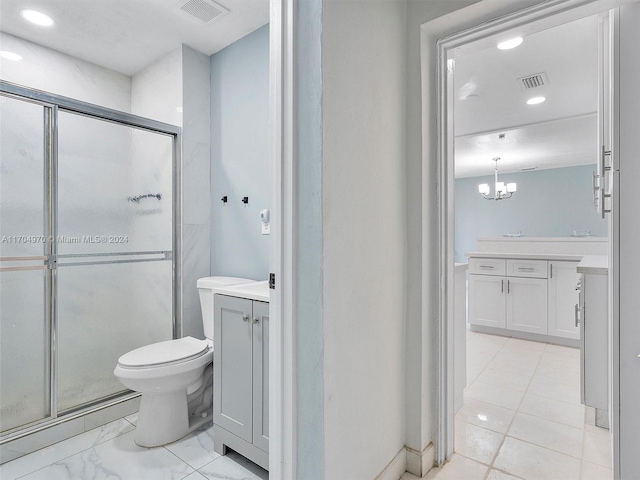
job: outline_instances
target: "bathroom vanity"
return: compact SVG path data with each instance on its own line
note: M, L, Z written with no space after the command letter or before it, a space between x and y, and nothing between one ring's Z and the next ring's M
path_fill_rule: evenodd
M269 465L269 293L267 281L220 288L215 291L214 331L214 450L223 456L229 447L267 470Z
M476 253L469 257L469 322L472 330L488 333L500 334L572 346L579 347L579 329L574 320L574 307L578 300L576 286L578 279L577 266L581 257L562 255Z
M514 336L526 339L553 343L576 347L580 346L580 329L575 320L575 306L578 302L578 292L576 286L579 278L578 265L585 255L600 255L607 252L607 240L600 238L526 238L499 238L478 240L478 252L469 253L469 281L468 285L469 321L471 330L487 333Z

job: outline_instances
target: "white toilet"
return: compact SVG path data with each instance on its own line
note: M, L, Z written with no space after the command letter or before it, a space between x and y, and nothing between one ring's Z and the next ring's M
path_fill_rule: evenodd
M166 444L177 440L211 420L213 397L213 383L212 378L213 364L214 295L213 288L220 286L255 282L248 279L232 277L205 277L197 281L202 312L202 319L206 341L188 337L155 343L136 349L121 356L113 373L125 387L142 393L135 437L135 443L144 447L152 447Z

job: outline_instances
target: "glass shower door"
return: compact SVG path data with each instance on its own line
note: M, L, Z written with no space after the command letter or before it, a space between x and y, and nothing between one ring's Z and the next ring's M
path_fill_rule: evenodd
M45 418L50 415L50 392L49 295L51 274L46 265L48 250L48 224L46 210L47 184L45 180L47 173L45 148L48 141L49 108L8 96L0 95L0 211L0 431L4 432Z
M57 200L57 264L56 269L58 350L57 355L57 410L64 412L116 394L125 389L112 374L118 357L134 348L173 338L173 239L172 230L173 140L172 136L61 110L58 117Z

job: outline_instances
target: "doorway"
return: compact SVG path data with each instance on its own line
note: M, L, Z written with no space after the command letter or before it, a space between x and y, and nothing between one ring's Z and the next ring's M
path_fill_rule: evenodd
M437 62L439 87L437 111L439 115L438 135L429 139L438 142L438 155L440 194L439 216L440 222L440 279L442 284L440 302L439 366L439 410L438 417L437 462L441 463L451 456L454 449L453 421L454 415L454 339L454 284L455 280L454 265L454 218L453 214L454 196L454 117L448 109L448 101L453 96L452 72L455 67L452 53L457 49L475 41L479 45L495 44L495 35L517 27L523 28L537 21L540 31L604 11L613 6L610 2L554 2L546 7L535 7L516 12L505 12L495 8L495 16L504 15L498 19L474 27L472 22L467 22L461 30L447 29L437 26L440 30ZM487 9L481 12L486 20L493 7L487 2ZM614 415L612 429L615 438L616 427ZM428 30L428 23L422 31Z

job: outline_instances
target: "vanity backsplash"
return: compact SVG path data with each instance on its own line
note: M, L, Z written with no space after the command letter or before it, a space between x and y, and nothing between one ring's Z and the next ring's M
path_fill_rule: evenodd
M477 252L514 253L549 254L599 255L608 255L608 239L605 237L497 237L495 238L486 238L478 239L477 244Z

